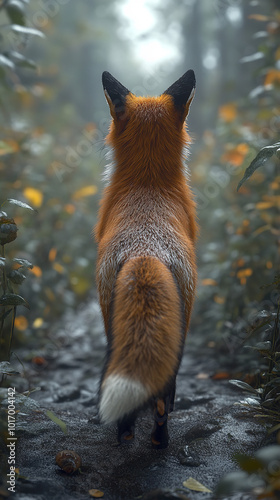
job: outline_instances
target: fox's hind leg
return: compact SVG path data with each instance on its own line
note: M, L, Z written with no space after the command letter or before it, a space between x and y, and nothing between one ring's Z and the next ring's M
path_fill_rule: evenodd
M135 416L133 413L132 415L125 417L121 420L118 423L118 441L120 444L129 442L134 439L134 433L135 425L134 427L135 421Z
M176 381L175 381L172 387L169 397L169 402L168 413L171 413L174 409L174 402L176 390Z
M163 398L158 398L155 400L154 417L154 425L151 437L152 443L152 447L156 449L162 449L168 447L168 416L169 412L173 411L174 404L175 390L175 382L170 393L167 397Z

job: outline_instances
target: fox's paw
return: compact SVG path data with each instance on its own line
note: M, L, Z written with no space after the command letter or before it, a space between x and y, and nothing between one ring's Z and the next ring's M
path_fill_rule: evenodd
M120 444L124 443L128 443L132 441L134 438L134 429L132 429L130 430L124 431L120 436L119 434L118 439Z
M168 447L168 441L169 443L168 436L167 421L166 421L160 425L162 423L155 422L153 430L151 435L152 447L155 449L163 449Z

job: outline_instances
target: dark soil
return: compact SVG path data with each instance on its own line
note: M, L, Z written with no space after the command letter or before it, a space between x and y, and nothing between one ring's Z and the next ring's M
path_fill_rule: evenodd
M253 453L260 445L265 434L265 429L246 414L241 406L235 405L243 395L226 380L214 380L210 377L219 368L212 348L202 351L190 346L188 340L177 380L177 389L175 411L170 415L169 426L170 445L166 450L155 450L151 448L152 410L139 415L136 425L136 435L133 442L118 446L115 426L107 427L100 425L97 407L97 395L105 348L105 340L98 306L95 302L75 313L68 314L63 323L52 335L56 344L47 343L41 354L47 362L42 367L30 362L25 363L25 378L32 387L40 387L40 391L32 393L28 399L30 403L22 405L18 414L17 447L17 464L20 474L16 487L16 493L11 495L14 500L51 500L90 499L89 490L96 489L104 491L104 500L133 499L140 498L144 500L161 499L196 499L213 498L213 494L190 491L182 485L191 476L213 491L220 478L230 471L239 470L233 458L235 453ZM81 457L82 467L75 473L69 476L55 464L55 454L66 449L75 451ZM47 416L46 410L50 410L66 424L68 433L64 434L59 426ZM243 495L234 495L235 499L245 499ZM19 386L24 382L18 379Z

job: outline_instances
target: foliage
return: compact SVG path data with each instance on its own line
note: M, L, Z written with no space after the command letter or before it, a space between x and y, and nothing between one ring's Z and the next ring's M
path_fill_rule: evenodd
M26 26L26 5L30 0L2 0L0 6L0 10L5 14L0 17L6 18L6 24L1 25L0 42L0 82L1 86L7 89L11 88L14 82L18 81L19 73L20 68L28 68L35 69L36 65L34 61L26 57L21 51L21 47L27 43L29 37L34 36L44 37L44 34L39 30L32 28ZM5 147L5 143L1 143L1 149Z
M17 237L18 228L13 219L8 217L6 212L0 211L0 243L1 247L0 268L1 277L0 286L1 293L0 300L0 352L1 354L0 361L6 360L10 359L11 348L15 325L17 306L24 306L28 308L30 307L24 298L17 294L17 290L26 278L24 272L33 267L31 263L27 260L22 258L18 258L8 259L5 254L5 245L14 241ZM16 205L33 210L30 206L17 200L10 199L9 202ZM7 367L4 372L2 367L0 373L7 374Z
M105 6L100 0L91 5L71 3L71 9L59 5L53 15L44 10L44 23L38 24L38 5L21 1L25 6L24 26L44 31L45 39L30 33L28 39L12 30L14 49L28 60L44 60L43 67L36 71L27 66L16 64L16 77L10 78L8 68L1 103L6 117L2 121L3 139L0 143L2 188L6 195L31 203L38 211L37 216L25 217L25 228L13 245L15 254L24 249L25 258L34 264L28 286L23 283L23 293L31 308L28 318L23 312L16 322L17 338L23 340L33 337L33 344L44 342L50 324L68 308L76 307L94 288L94 268L96 251L91 233L96 220L101 172L100 156L95 147L102 143L107 129L109 116L95 111L100 101L105 102L101 89L100 74L111 62L105 51L114 45L112 29L113 11L111 1ZM240 371L250 359L250 371L257 367L248 350L241 349L247 336L247 329L252 327L262 310L275 311L276 293L259 287L273 279L277 255L276 241L279 235L276 219L280 178L275 172L279 161L275 155L268 159L261 169L256 170L250 183L242 186L237 197L235 191L242 171L256 156L259 150L277 142L279 138L279 105L277 94L279 83L279 15L276 10L273 17L262 12L262 18L253 17L245 28L250 35L259 27L262 34L244 42L255 46L255 52L240 63L241 72L252 75L251 80L259 82L258 86L242 96L238 88L239 100L224 101L219 107L217 124L205 131L203 138L194 144L191 165L201 228L199 264L201 282L192 329L200 333L199 338L220 350L221 362L232 363L231 370ZM161 88L167 75L163 70L163 76L153 73ZM9 19L4 6L0 14L6 24ZM20 224L21 218L15 206L14 220ZM223 15L227 5L221 3L219 15ZM202 108L204 119L208 112L204 100ZM198 91L206 83L198 78ZM92 13L92 23L87 22L89 8ZM97 49L92 62L92 45ZM115 63L118 71L123 72L123 68ZM210 3L205 2L205 9L210 9ZM237 37L232 27L230 36ZM183 11L187 21L189 10ZM190 119L197 113L194 107Z
M264 162L274 154L279 158L280 158L280 142L277 143L272 145L270 145L265 147L261 149L257 155L247 168L244 175L242 179L239 183L237 189L238 191L241 186L242 186L245 181L245 180L249 179L256 169L263 165Z
M253 457L241 455L236 455L235 459L242 471L229 473L221 480L216 489L216 498L224 498L232 495L238 492L245 492L253 494L256 499L275 499L279 498L280 470L280 445L271 445L264 447L257 451Z
M60 107L61 113L58 121L56 110L60 97L54 81L59 73L59 62L55 69L48 62L43 69L37 70L30 53L37 56L39 47L47 52L46 40L40 40L43 36L35 21L43 11L38 11L38 6L23 0L16 2L10 1L0 4L0 18L5 28L0 28L0 53L12 62L5 66L0 76L2 117L0 123L3 138L0 142L0 158L1 188L7 197L20 199L20 203L30 203L36 210L36 215L25 216L25 226L14 243L10 256L11 261L20 251L26 260L30 260L34 263L28 285L22 284L23 294L30 305L30 313L22 312L15 320L16 341L26 341L32 334L37 339L33 346L44 341L46 329L53 320L64 312L67 307L75 307L94 286L94 265L95 251L92 240L92 233L97 211L97 182L100 159L92 144L103 136L93 122L83 123L70 103ZM53 23L64 24L63 9L61 6L56 17L44 14L48 21L44 26L47 35ZM19 209L15 205L12 214L16 225L21 225L22 219ZM46 108L53 111L48 119ZM39 37L35 47L34 38ZM51 52L49 60L54 60ZM61 46L56 39L56 46ZM44 114L44 121L39 121ZM62 36L59 30L57 36Z
M230 382L244 390L250 393L250 396L240 403L253 413L255 418L261 419L266 423L274 426L269 430L271 432L280 428L280 413L279 409L280 393L280 330L279 305L277 313L273 313L265 318L260 325L254 328L252 334L257 329L265 327L265 341L259 342L253 347L249 346L260 354L264 359L264 363L259 363L265 367L259 372L258 383L258 387L254 388L248 384L238 380L231 380Z
M280 74L279 66L280 14L276 9L272 16L251 14L252 22L261 25L261 35L254 34L254 43L261 58L248 57L240 63L250 72L252 63L259 66L253 73L260 83L257 88L238 100L223 104L219 109L217 128L204 133L204 146L198 153L193 165L201 231L200 247L204 250L199 256L201 283L193 327L199 330L209 346L219 348L221 361L233 375L246 370L252 373L259 371L259 360L254 359L249 349L242 349L249 332L260 322L263 311L269 316L276 314L279 294L276 283L270 288L262 285L272 282L277 270L279 230L278 222L280 177L277 171L279 160L277 156L280 126L279 79L274 76ZM239 187L238 198L235 193L242 169L249 164ZM264 330L258 329L258 341L266 340ZM253 173L250 183L243 183ZM213 332L220 332L220 340ZM211 240L214 232L215 240Z

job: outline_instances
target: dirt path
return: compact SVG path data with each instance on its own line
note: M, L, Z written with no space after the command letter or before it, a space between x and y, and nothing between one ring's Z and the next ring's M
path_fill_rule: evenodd
M31 363L27 364L27 376L32 387L40 386L42 390L32 394L31 409L24 407L18 417L17 465L23 478L18 481L13 500L52 500L89 499L88 490L95 488L104 492L104 500L131 499L139 498L148 499L188 498L197 500L214 497L210 494L191 492L181 484L191 476L212 490L224 473L238 469L232 456L237 452L252 453L261 443L264 436L263 427L244 416L241 408L233 404L240 399L241 394L226 381L215 381L201 378L202 372L210 375L217 367L215 359L196 352L187 345L178 377L175 411L170 415L169 426L170 444L167 450L151 450L150 439L152 416L149 411L138 417L135 441L125 446L117 446L115 427L104 427L99 424L97 412L97 392L105 346L102 323L97 303L85 307L76 315L70 313L55 335L58 346L47 345L45 355L49 361L46 368L38 370ZM55 457L58 452L69 448L79 454L82 460L81 471L71 476L67 475L55 465ZM67 435L46 415L46 409L53 411L67 426ZM161 493L147 495L154 489L167 489L173 492L165 495ZM235 495L235 499L245 499L242 495Z

